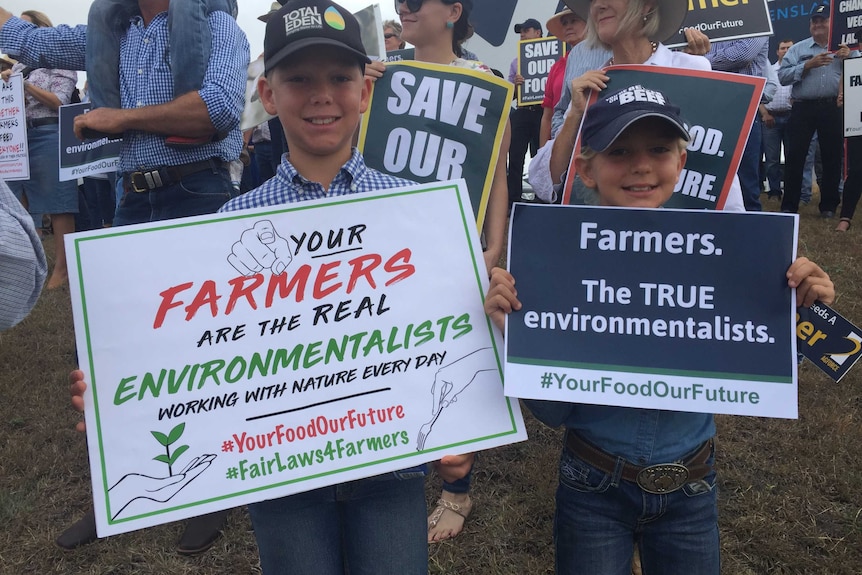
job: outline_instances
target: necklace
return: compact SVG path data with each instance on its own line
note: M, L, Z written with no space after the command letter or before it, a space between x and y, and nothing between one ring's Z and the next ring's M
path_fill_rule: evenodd
M655 53L657 51L658 43L653 41L650 42L651 48L651 55ZM608 65L614 65L614 59L613 57L609 60Z

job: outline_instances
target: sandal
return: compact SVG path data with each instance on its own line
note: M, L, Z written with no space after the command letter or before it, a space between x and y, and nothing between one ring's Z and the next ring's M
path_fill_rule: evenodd
M468 495L463 503L459 504L444 498L446 491L438 500L435 508L428 519L428 543L434 543L453 538L462 532L466 521L472 509L472 502Z
M852 224L852 219L844 217L840 218L839 222L834 231L844 232L848 231Z

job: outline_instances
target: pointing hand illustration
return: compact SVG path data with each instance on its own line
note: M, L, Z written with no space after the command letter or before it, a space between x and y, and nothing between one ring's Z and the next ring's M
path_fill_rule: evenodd
M292 258L288 241L279 235L270 221L264 219L254 224L253 228L244 231L239 241L233 244L231 253L228 257L228 262L241 274L248 277L259 273L264 269L269 269L275 275L280 275L291 264Z

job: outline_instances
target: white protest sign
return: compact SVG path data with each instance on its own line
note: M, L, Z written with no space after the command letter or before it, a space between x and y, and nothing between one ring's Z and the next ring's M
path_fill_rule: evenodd
M484 449L526 439L517 401L503 397L500 339L482 310L488 277L463 180L316 201L75 234L67 238L77 345L89 386L84 398L98 533L103 536L410 467L450 454ZM267 255L269 268L250 263L249 254Z
M862 136L862 58L846 59L844 63L843 87L844 93L843 105L844 109L844 137Z
M7 181L26 180L30 179L30 173L26 127L25 106L22 74L11 75L8 82L0 82L0 178Z

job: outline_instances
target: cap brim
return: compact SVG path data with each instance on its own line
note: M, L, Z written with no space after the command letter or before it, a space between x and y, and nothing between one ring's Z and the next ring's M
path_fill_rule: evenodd
M599 152L603 152L629 127L636 122L645 118L654 117L662 119L674 127L677 131L680 137L686 141L690 141L690 136L684 125L676 119L666 114L659 112L636 111L621 114L616 117L601 130L601 133L592 138L589 143L585 142L592 150Z
M687 3L680 0L658 0L657 3L660 15L660 24L658 30L649 40L659 42L664 42L678 34L679 30L685 19L687 12ZM576 14L586 21L588 21L590 12L590 0L564 0L565 4Z
M314 37L295 41L284 47L274 55L265 59L265 73L269 73L272 69L280 64L285 59L295 53L305 48L316 46L332 46L340 49L354 56L362 63L367 64L371 62L366 54L354 49L339 41L327 38Z

